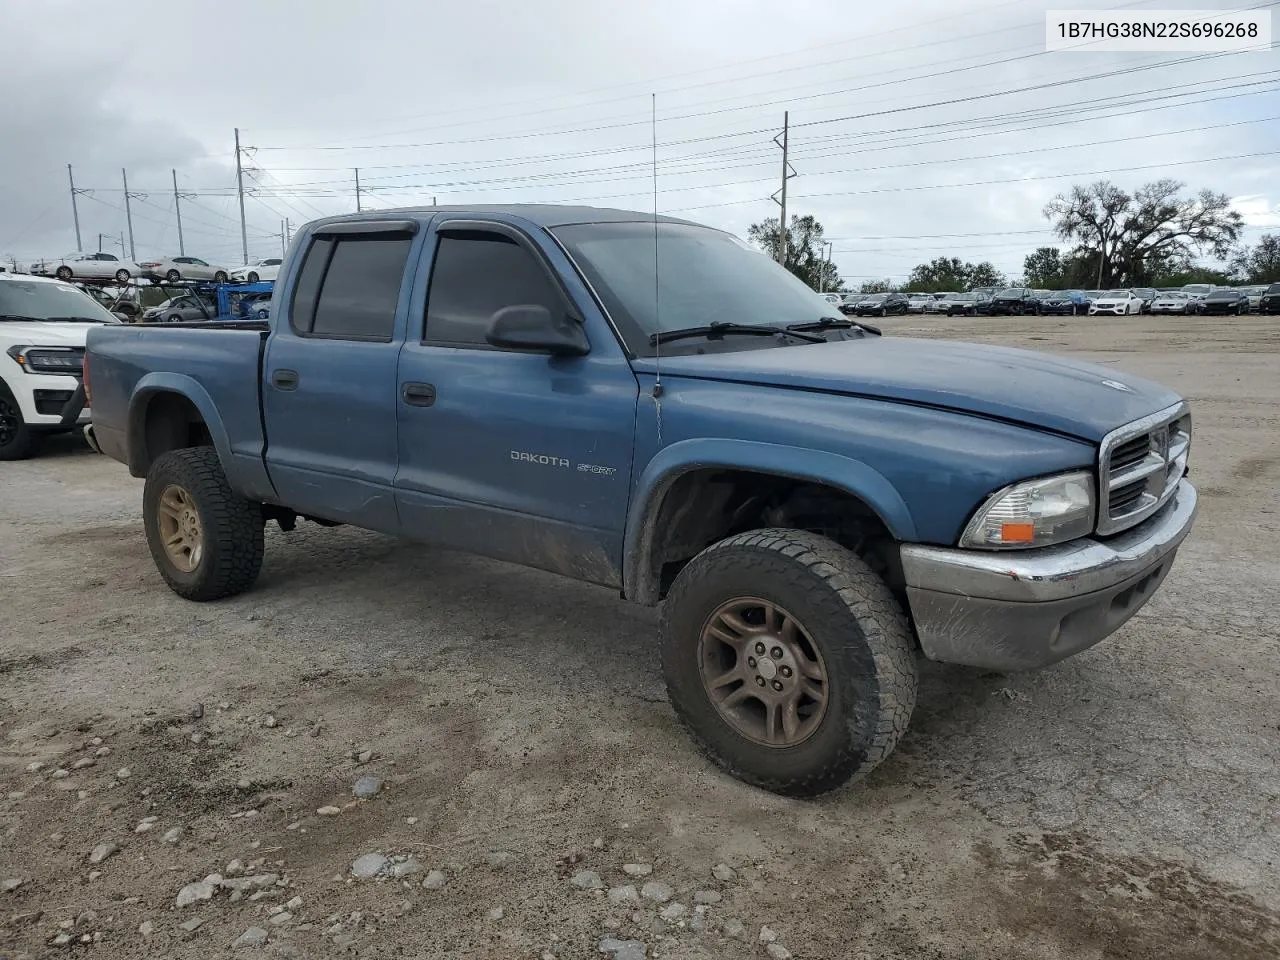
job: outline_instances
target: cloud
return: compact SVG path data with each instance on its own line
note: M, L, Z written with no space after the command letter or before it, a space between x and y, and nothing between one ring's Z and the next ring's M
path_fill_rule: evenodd
M183 203L188 251L211 259L240 260L239 214L234 193L233 127L241 128L251 171L246 205L251 256L278 250L280 223L353 209L356 166L369 208L442 202L580 202L648 210L652 204L650 94L657 93L660 207L744 234L750 223L775 214L782 159L772 140L790 111L790 212L815 214L836 241L836 260L845 276L904 276L913 264L944 254L985 261L1016 274L1027 251L1052 240L1041 212L1046 201L1075 182L1107 176L1128 189L1165 175L1240 197L1252 233L1276 225L1276 122L1276 52L1190 60L1186 54L1044 53L1043 2L960 0L860 6L817 0L779 6L758 0L622 5L562 0L540 4L495 0L447 5L378 0L357 5L226 0L217 7L139 0L91 6L63 0L5 24L7 55L0 67L0 131L21 149L0 152L0 252L29 256L63 253L74 247L65 164L74 163L78 183L95 191L79 203L86 247L124 228L119 168L128 167L131 189L148 195L134 204L134 231L140 256L176 251L170 169L196 198ZM1203 0L1159 0L1160 8L1203 6Z

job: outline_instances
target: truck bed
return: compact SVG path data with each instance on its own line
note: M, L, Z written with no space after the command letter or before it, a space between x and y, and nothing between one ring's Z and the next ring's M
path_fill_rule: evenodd
M86 345L92 403L91 409L95 438L103 453L129 465L134 476L146 475L146 449L137 449L145 439L145 419L148 405L166 391L176 391L190 397L202 416L234 486L246 493L269 499L272 492L263 461L266 440L260 402L261 364L269 326L261 321L105 326L91 331ZM135 441L131 450L128 439L131 418L135 419Z

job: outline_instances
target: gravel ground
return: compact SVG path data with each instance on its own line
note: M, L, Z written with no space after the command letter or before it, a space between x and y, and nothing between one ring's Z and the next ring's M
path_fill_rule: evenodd
M1169 383L1195 402L1194 478L1204 499L1196 530L1155 600L1106 644L1036 675L997 676L925 663L918 712L896 754L865 782L815 802L790 801L751 789L709 768L680 733L664 695L654 642L655 612L626 606L605 590L344 528L270 532L264 573L253 593L207 606L183 602L160 583L140 532L141 481L66 437L39 459L0 467L0 957L38 957L64 949L104 957L297 956L723 958L1274 958L1280 950L1280 613L1280 319L977 319L910 317L884 323L892 333L1011 343L1094 359Z

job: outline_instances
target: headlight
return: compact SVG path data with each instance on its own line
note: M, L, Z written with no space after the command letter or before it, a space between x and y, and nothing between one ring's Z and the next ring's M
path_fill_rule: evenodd
M68 348L51 348L12 346L6 351L27 373L58 374L78 374L82 367L82 352Z
M1064 542L1092 533L1095 522L1094 480L1090 471L1080 471L1014 484L991 495L970 521L960 539L960 547L994 549L1010 549L1036 547Z

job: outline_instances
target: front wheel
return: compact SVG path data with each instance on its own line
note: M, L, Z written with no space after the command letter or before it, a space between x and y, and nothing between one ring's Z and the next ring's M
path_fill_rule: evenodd
M178 270L174 269L168 271L165 276L165 280L169 282L177 282L181 280L181 276Z
M34 454L40 443L41 435L33 431L26 425L17 401L4 385L0 383L0 461L12 461L26 459Z
M264 550L264 522L261 506L236 494L229 484L215 451L208 446L174 450L160 456L152 465L145 482L143 510L147 542L157 568L168 585L183 598L206 602L242 592L254 584L261 567Z
M250 271L247 276L247 282L252 283L257 283L259 280L259 276L256 272Z
M115 279L122 284L129 282L130 276L130 272L124 269L116 270Z
M764 529L741 534L712 545L689 562L677 577L664 606L661 625L662 662L671 704L694 740L715 764L743 781L780 794L801 797L818 796L868 772L888 756L907 727L915 702L918 672L907 619L885 583L863 560L824 536L790 529Z
M55 272L55 277L60 280L68 281L72 278L73 274L71 269L65 265L57 268Z
M229 275L224 271L216 271L213 277L214 283L226 283Z

